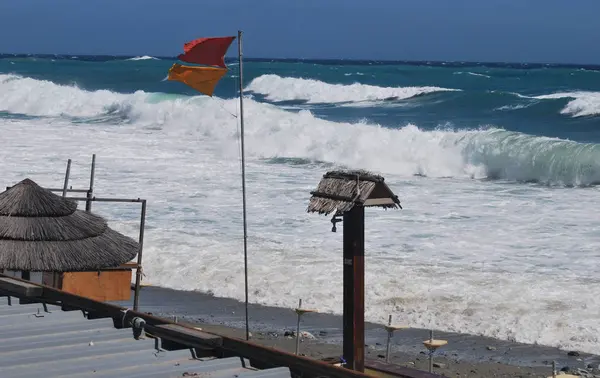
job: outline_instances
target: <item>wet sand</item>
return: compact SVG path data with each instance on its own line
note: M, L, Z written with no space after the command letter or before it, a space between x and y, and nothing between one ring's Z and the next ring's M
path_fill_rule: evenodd
M450 377L551 377L551 361L556 361L557 369L567 370L572 374L581 373L588 377L600 377L600 356L574 351L565 351L557 348L511 342L473 335L443 332L434 332L434 338L448 340L448 344L437 351L434 358L436 365L434 372ZM244 304L232 299L220 298L197 292L178 291L154 287L143 287L140 298L140 310L164 317L177 317L178 321L196 324L207 330L241 338L245 338L245 321ZM295 338L285 333L295 332L297 319L295 312L288 309L249 304L249 322L252 341L291 352L295 350ZM340 315L309 313L302 317L301 332L307 332L315 338L301 339L300 353L317 358L339 358L341 354L342 328L342 319ZM428 355L421 341L429 338L429 330L411 328L395 332L391 343L392 347L390 362L423 370L428 370ZM384 360L387 334L380 324L365 323L366 358ZM123 307L131 307L131 302L117 302Z

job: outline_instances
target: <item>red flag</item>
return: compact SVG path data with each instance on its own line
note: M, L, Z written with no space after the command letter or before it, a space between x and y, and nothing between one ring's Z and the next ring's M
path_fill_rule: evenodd
M217 66L225 68L224 56L235 37L223 37L201 38L189 42L184 45L185 53L178 56L178 59L190 63Z

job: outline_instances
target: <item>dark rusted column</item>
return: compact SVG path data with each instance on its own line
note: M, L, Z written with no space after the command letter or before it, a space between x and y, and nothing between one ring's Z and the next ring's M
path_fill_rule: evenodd
M346 361L346 367L364 373L364 206L357 205L343 214L343 262L344 266L343 275L343 356Z

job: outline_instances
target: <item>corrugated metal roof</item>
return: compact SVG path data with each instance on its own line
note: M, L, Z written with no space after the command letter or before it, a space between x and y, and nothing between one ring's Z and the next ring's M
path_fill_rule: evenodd
M255 378L259 377L280 378L291 378L290 371L288 367L259 370L248 368L249 364L239 357L223 358L195 358L191 349L168 351L157 349L158 343L151 337L135 339L131 328L116 329L111 318L99 319L87 319L82 311L63 311L57 306L47 305L47 312L42 304L19 304L18 298L11 298L11 306L7 297L1 297L0 304L0 377L157 377L189 377L210 375L211 378Z

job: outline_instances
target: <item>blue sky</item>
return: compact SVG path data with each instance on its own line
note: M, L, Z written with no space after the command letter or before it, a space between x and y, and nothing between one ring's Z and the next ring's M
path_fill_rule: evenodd
M231 0L225 1L187 0L0 0L0 53L45 53L176 56L185 42L202 36L235 35L238 29L244 30L245 55L249 57L378 59L393 60L450 60L522 62L600 63L600 51L597 39L600 35L600 0L332 0ZM232 46L229 56L236 52Z

